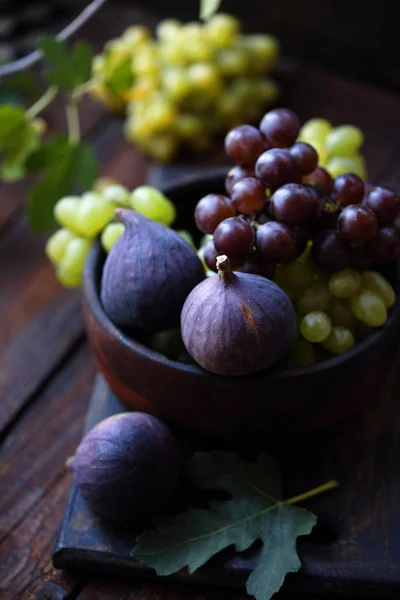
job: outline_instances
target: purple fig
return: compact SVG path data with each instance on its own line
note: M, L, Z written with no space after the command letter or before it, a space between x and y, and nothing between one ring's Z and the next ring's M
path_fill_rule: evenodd
M115 415L105 419L93 428L82 440L69 464L72 468L75 482L80 492L92 509L102 517L125 522L137 522L144 517L158 513L174 491L178 478L180 467L180 462L177 444L166 425L158 419L144 413L132 412Z
M268 368L279 360L290 346L295 332L295 314L293 306L287 295L276 284L262 276L244 273L235 273L231 270L228 258L224 255L217 258L218 275L207 279L195 287L186 300L181 315L182 338L188 352L201 367L213 373L221 375L240 375L252 373Z
M205 276L204 269L194 249L177 233L171 229L150 220L139 213L128 209L117 209L116 214L125 227L124 233L115 243L107 257L103 271L101 289L101 299L105 310L111 319L117 326L150 331L170 329L179 325L179 317L184 302L188 294Z

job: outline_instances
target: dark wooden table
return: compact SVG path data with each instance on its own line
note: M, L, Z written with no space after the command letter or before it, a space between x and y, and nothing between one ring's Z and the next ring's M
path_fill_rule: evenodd
M185 600L245 598L240 591L192 588L167 584L117 581L56 571L51 565L51 554L68 495L71 479L65 465L66 458L73 452L79 441L96 371L92 355L85 336L79 293L62 289L55 279L54 273L44 254L45 239L31 234L24 215L26 183L0 188L0 600L16 598L50 600L72 599ZM366 136L365 150L371 179L398 185L400 154L400 98L287 62L282 70L285 104L297 110L303 120L315 115L322 115L338 123L352 122L363 128ZM145 180L149 164L123 139L121 123L104 112L102 108L87 100L84 104L82 127L86 138L94 144L105 175L116 177L131 189ZM81 35L97 46L122 30L128 22L153 22L152 16L132 9L124 13L110 4ZM58 105L54 105L47 114L51 129L63 127L63 116ZM349 506L356 492L355 488L349 492ZM380 506L374 505L371 509L371 520ZM379 477L372 470L369 477Z

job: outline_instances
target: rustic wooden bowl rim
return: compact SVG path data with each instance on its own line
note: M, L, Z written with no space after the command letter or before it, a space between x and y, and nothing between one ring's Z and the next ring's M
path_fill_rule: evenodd
M95 317L113 338L140 355L174 370L199 375L221 377L207 372L199 366L182 363L172 360L128 336L112 322L104 310L101 303L96 274L103 256L103 251L98 241L89 253L86 264L83 282L83 292L86 300ZM400 319L400 296L396 288L396 302L389 310L388 318L385 324L345 353L325 359L305 368L278 370L280 371L267 370L248 375L238 376L234 379L248 379L254 377L266 377L279 380L324 372L328 373L344 362L352 359L366 351L396 322ZM188 185L195 185L208 179L212 181L217 177L226 175L227 167L210 170L204 173L184 176L160 188L167 196Z

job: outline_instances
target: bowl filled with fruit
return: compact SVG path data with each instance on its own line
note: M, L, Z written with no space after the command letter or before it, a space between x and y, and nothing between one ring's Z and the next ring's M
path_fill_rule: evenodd
M257 440L285 437L323 430L363 407L374 397L392 362L400 328L399 284L396 261L400 250L400 237L394 223L400 212L400 198L387 187L366 185L356 173L343 173L333 178L318 163L318 154L311 145L299 140L300 123L296 115L285 108L268 111L258 128L244 124L229 131L225 141L227 155L238 164L231 170L219 169L177 180L158 191L145 186L133 191L129 207L119 207L108 234L107 254L99 243L92 250L86 262L83 285L86 325L99 367L111 388L128 408L149 413L191 433L222 438ZM168 227L176 215L174 229Z

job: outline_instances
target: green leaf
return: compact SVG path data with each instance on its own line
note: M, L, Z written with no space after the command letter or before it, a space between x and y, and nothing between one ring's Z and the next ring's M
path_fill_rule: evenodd
M98 167L92 147L89 144L81 142L76 151L77 153L75 161L75 180L84 190L90 189L97 177L98 173Z
M221 0L201 0L200 3L200 19L204 20L208 20L218 9L221 3Z
M247 581L247 591L259 600L269 600L275 592L279 590L287 573L297 571L301 565L296 550L297 537L309 534L316 523L316 517L310 511L286 504L279 500L281 493L281 482L278 468L270 456L261 453L256 462L250 464L231 452L196 453L190 462L188 471L194 484L198 487L211 490L220 489L230 492L231 500L211 502L208 510L192 509L184 513L162 519L156 529L144 532L138 536L137 544L132 553L138 561L156 570L158 575L169 575L185 567L192 573L223 549L233 544L238 552L246 550L257 540L261 540L263 544L259 562Z
M118 65L111 70L107 79L107 86L110 91L118 96L122 94L131 87L134 81L134 78L132 70L131 59L126 59L121 61Z
M2 105L0 108L0 178L8 182L15 181L22 178L25 174L26 170L25 164L29 156L40 145L40 134L33 123L27 119L23 108L11 105Z
M88 80L90 76L93 54L91 48L86 43L80 42L76 43L72 51L69 51L66 43L58 40L49 35L45 35L40 39L39 46L43 53L45 61L48 63L49 67L46 74L48 81L53 85L64 91L72 91L80 85Z
M46 169L44 176L32 189L28 201L28 215L32 228L38 232L48 231L54 224L53 209L57 201L64 196L73 193L78 184L87 189L91 187L97 175L96 166L91 148L86 144L71 144L68 139L60 136L37 153L34 164L40 165L42 169Z
M69 144L68 137L64 134L56 134L51 140L46 143L44 143L31 154L28 159L26 165L28 170L40 170L60 162Z

